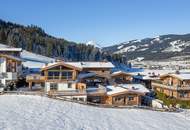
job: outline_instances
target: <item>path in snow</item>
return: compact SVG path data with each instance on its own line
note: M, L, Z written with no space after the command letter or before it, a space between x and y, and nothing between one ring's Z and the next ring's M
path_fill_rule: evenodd
M121 109L99 108L89 106L85 106L69 102L58 101L44 97L36 96L24 96L8 95L0 96L0 130L6 129L15 130L53 130L51 129L60 130L117 130L154 130L190 130L190 120L187 113L176 113L158 112L146 110L128 109Z

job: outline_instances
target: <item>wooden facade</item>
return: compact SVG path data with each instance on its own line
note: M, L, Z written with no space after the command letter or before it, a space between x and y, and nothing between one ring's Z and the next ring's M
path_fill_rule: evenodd
M105 98L105 104L114 105L124 106L125 105L132 105L130 106L135 105L141 105L141 94L136 93L127 91L119 93L118 93L111 95L107 95Z
M98 75L100 75L104 77L110 78L111 74L111 69L109 68L99 68L93 67L95 68L83 68L82 71L85 72L93 72L97 74Z
M168 96L173 97L177 99L184 100L190 100L190 79L183 79L174 74L173 75L167 74L169 75L164 75L160 77L160 80L155 80L157 81L152 82L152 86L156 92L157 91L165 94Z

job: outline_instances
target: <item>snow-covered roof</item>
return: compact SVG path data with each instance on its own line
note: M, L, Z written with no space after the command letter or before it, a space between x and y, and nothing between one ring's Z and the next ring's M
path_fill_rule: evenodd
M78 70L81 70L81 68L77 66L71 65L73 64L68 64L67 62L61 61L57 61L59 62L50 63L42 67L42 70L46 70L54 67L57 66L61 65L66 67Z
M136 78L143 79L144 80L148 80L159 79L160 75L162 75L172 73L175 71L173 70L153 70L145 69L144 71L140 72L136 72L130 73Z
M22 50L22 48L8 48L4 47L6 48L0 48L0 51L12 51L21 52Z
M132 75L131 73L127 73L123 71L119 70L120 71L116 71L111 74L112 76L121 74Z
M114 65L110 62L67 62L61 61L65 64L66 64L79 68L83 69L86 68L114 68ZM50 66L58 64L60 62L55 62L53 63L49 63L48 66Z
M64 63L68 64L82 68L114 68L114 65L110 62L66 62Z
M124 88L119 86L115 86L109 85L110 86L106 86L107 90L107 95L110 95L119 93L127 91L128 90Z
M140 84L119 84L119 86L120 86L127 89L127 90L141 93L148 93L149 91L144 85Z
M96 75L96 73L91 72L89 73L79 73L78 78L81 79L91 77Z
M22 63L23 65L24 66L30 68L42 68L45 64L45 63L33 61L26 61Z
M161 76L161 78L166 76L170 76L175 77L181 80L190 80L190 73L186 72L181 72L177 74L177 73L166 74Z

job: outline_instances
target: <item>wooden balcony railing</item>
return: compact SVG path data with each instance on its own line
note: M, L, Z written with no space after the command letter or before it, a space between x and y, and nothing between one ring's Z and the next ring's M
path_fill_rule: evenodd
M30 76L26 76L26 81L45 81L45 76L37 75L28 75Z
M49 80L72 80L72 76L46 76L46 79Z

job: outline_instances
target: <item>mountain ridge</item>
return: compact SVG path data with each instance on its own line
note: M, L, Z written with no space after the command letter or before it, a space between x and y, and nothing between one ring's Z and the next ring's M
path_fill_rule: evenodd
M102 50L106 52L112 52L112 54L120 54L126 56L128 60L132 60L137 58L140 57L144 57L145 60L159 60L171 58L177 56L183 56L190 55L190 35L189 33L187 34L173 34L161 35L156 37L150 38L146 38L139 40L133 40L114 45L113 46L105 47Z

